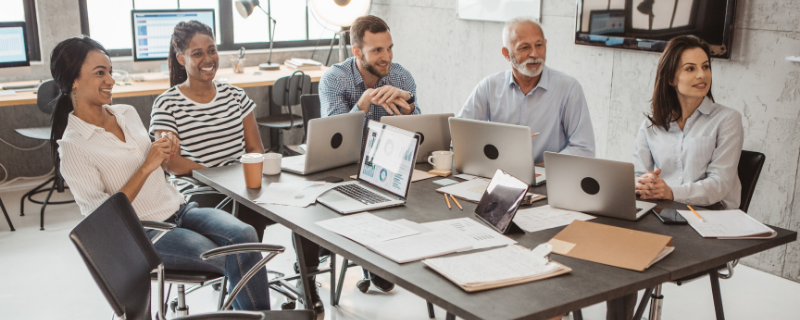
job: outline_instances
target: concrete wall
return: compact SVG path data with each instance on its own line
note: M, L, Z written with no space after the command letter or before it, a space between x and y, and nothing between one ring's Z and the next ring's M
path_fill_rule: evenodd
M800 128L797 124L800 113L800 64L785 61L784 56L800 55L800 2L792 0L738 0L731 60L716 60L712 62L714 81L712 91L718 102L742 112L745 135L744 149L763 152L767 158L749 212L760 221L800 232L800 201L794 201L800 194L798 168L800 152ZM417 83L420 107L426 113L458 112L478 81L493 73L508 69L510 65L501 55L501 37L502 23L460 20L456 18L457 0L376 0L372 13L385 19L391 28L395 46L393 59L411 71ZM657 61L660 54L575 45L573 40L576 6L574 0L542 0L542 21L547 39L547 65L577 78L583 86L589 106L595 131L598 157L630 161L635 136L651 97ZM796 281L800 281L800 241L744 259L745 264Z

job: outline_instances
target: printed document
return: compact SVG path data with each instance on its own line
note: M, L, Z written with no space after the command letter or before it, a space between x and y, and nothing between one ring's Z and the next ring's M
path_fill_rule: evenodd
M336 184L317 181L297 181L299 182L272 183L267 187L264 193L257 199L253 202L260 204L273 204L300 207L306 207L314 203L319 196L336 186Z
M471 248L465 250L492 248L497 247L507 246L511 244L516 244L517 242L478 222L469 218L461 218L457 219L453 219L420 224L424 227L434 231L447 233L467 241L471 244Z
M446 232L428 232L424 233L366 245L366 247L398 263L404 263L447 254L472 248L471 242L467 239L455 236Z
M316 222L317 224L326 229L348 238L363 245L367 245L395 239L412 235L419 234L419 232L404 225L392 222L376 216L368 212L364 212L347 216Z
M690 210L677 210L700 235L704 237L716 237L720 239L735 239L739 238L758 239L768 239L776 236L777 232L758 221L749 215L740 210L702 211L697 212L702 217L704 221L700 221Z
M460 183L451 185L437 189L438 192L442 193L451 194L455 197L473 202L479 203L485 191L489 184L489 180L479 179L473 179Z
M520 228L529 233L535 232L558 227L568 225L575 220L588 221L596 217L576 211L553 208L548 205L544 206L518 210L513 220Z

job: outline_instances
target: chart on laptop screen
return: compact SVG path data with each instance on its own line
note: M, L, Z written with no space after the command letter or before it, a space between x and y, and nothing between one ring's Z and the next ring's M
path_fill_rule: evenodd
M367 137L359 178L404 198L415 160L416 139L391 130L381 130L381 125L377 123L374 127L371 122ZM366 161L369 157L373 161Z

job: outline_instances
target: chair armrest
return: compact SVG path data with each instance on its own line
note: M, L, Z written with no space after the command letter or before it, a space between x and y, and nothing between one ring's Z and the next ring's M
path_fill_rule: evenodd
M160 231L164 232L171 231L175 228L177 227L176 224L166 222L152 221L141 221L142 225L145 229L151 229Z
M286 250L284 246L259 243L246 243L242 244L237 244L220 247L209 250L199 255L203 259L208 259L220 256L224 256L232 254L255 252L261 252L282 253Z
M260 320L264 319L264 314L259 312L245 311L229 311L227 312L216 312L206 313L191 315L173 319L176 320Z
M172 176L167 179L170 181L175 181L187 183L195 186L196 187L204 186L206 185L189 175L184 175L176 176Z

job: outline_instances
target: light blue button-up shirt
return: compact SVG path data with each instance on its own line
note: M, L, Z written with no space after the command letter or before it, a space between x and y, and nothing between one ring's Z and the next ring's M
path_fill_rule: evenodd
M738 177L738 164L743 144L743 131L741 115L738 111L713 102L707 96L687 121L682 131L675 121L671 123L668 131L652 125L650 121L646 119L640 128L636 139L633 160L637 177L657 168L662 170L660 176L672 190L674 200L692 205L707 206L721 201L725 209L735 209L739 207L741 195L741 183Z
M499 122L530 127L532 133L540 132L537 136L531 138L534 162L539 163L544 161L543 155L545 151L591 157L595 157L595 138L588 108L581 86L575 78L544 66L538 85L525 95L516 83L510 70L491 75L483 79L476 87L457 117L470 119Z

